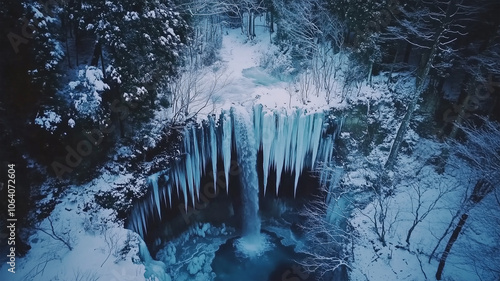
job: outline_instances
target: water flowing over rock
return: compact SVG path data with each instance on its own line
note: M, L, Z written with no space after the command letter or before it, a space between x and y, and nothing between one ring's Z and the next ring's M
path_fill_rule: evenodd
M231 160L232 150L236 151L237 162L243 169L242 181L244 189L253 189L255 195L251 198L257 198L244 203L258 206L258 193L260 188L257 173L257 152L262 150L263 184L263 193L267 192L268 179L270 171L274 169L276 173L276 195L279 194L280 182L282 173L287 172L294 175L294 195L297 195L297 185L303 170L313 170L318 163L330 163L334 150L334 141L343 122L338 122L335 130L328 134L325 120L326 116L324 112L316 112L310 113L303 109L299 109L290 112L275 110L264 109L262 105L256 105L249 114L244 108L234 108L229 111L223 111L217 120L215 115L209 116L207 120L199 124L191 124L185 127L183 142L183 157L171 164L169 168L152 175L148 179L152 191L150 197L137 204L131 214L129 221L129 227L144 237L147 231L147 224L146 219L155 211L161 220L162 213L169 210L162 210L161 197L164 201L164 206L172 206L172 187L176 188L178 194L184 202L186 212L189 205L194 206L200 198L202 176L209 173L207 166L211 164L214 188L218 188L216 182L218 161L222 160L223 172L225 177L226 191L229 186ZM164 174L165 186L159 184L158 179ZM243 205L243 210L248 207Z

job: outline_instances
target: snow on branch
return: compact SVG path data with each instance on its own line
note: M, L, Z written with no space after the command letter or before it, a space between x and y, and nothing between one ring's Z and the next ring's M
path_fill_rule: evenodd
M497 122L489 120L485 118L481 118L483 124L479 127L468 123L457 126L462 130L466 137L466 141L462 142L458 140L451 140L449 143L450 149L456 157L464 161L476 172L482 177L488 180L492 184L497 186L500 182L500 124Z
M331 204L336 204L336 200L326 201L327 195L331 191L323 190L323 194L318 196L301 211L301 215L306 216L306 222L300 227L305 231L306 245L302 251L308 256L304 261L296 261L309 272L314 273L321 278L332 276L334 271L343 266L349 267L348 260L348 246L353 240L353 232L343 229L337 220L327 219L333 215L348 222L348 219L341 214L337 213L331 214L332 210Z

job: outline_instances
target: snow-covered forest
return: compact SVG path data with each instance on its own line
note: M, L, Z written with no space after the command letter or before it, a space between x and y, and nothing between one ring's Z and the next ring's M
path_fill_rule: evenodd
M72 281L193 280L203 281L400 280L500 280L500 17L499 0L153 0L132 1L58 0L0 0L0 168L0 242L0 280Z

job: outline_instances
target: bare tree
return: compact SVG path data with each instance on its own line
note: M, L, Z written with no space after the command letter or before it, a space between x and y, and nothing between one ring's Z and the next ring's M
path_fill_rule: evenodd
M227 13L233 13L237 15L241 16L242 12L237 0L232 0L222 1L210 0L195 0L191 1L183 1L183 3L179 3L177 6L178 9L192 16L200 16L219 15Z
M478 10L473 7L464 5L463 0L451 0L430 4L424 1L424 7L414 7L412 11L402 10L405 17L399 21L399 25L388 29L392 31L393 39L403 40L415 46L424 50L428 50L426 54L422 56L422 60L419 67L416 81L414 94L408 105L408 108L398 129L397 134L391 147L390 154L385 164L385 168L392 168L395 162L400 146L403 141L419 99L428 86L430 69L436 68L436 59L439 54L444 53L449 53L452 45L459 37L466 34L461 31L465 28L460 22L461 19L468 17Z
M453 215L447 227L444 232L443 232L439 238L437 243L433 250L429 256L428 263L430 263L432 259L432 258L436 257L435 255L440 246L443 241L451 232L457 219L460 215L462 210L464 210L469 198L469 190L468 186L470 185L470 182L464 183L465 187L466 187L461 200L458 206L458 210L451 211Z
M467 138L466 142L461 142L454 140L450 142L454 157L451 159L463 160L466 164L479 178L464 205L463 210L459 210L460 218L454 230L451 235L443 253L441 256L438 268L436 274L436 279L441 280L444 267L448 256L461 231L469 217L470 210L479 204L485 197L493 192L500 182L500 156L497 151L500 151L500 124L486 119L482 119L483 123L482 127L466 126L461 126L462 131L464 132Z
M309 99L309 95L312 90L313 86L314 88L313 81L313 74L312 74L310 69L307 69L300 74L299 75L297 79L297 83L301 100L303 104L307 104L307 103Z
M472 265L475 272L480 280L496 280L500 275L500 218L497 216L500 211L500 201L497 192L494 196L488 196L477 209L471 212L470 216L473 220L468 221L469 226L461 235L467 239L462 239L457 243L463 250L456 253L463 261Z
M231 83L225 71L220 69L219 70L214 69L210 70L183 70L174 81L168 85L168 91L170 95L170 101L173 113L172 122L176 122L182 119L190 118L194 116L209 105L216 97L218 93Z
M73 249L72 243L73 245L71 234L71 229L65 230L67 231L56 230L52 221L51 217L47 217L47 219L49 223L50 229L48 230L44 228L40 227L40 225L36 226L35 229L39 230L46 234L55 240L62 242L71 252Z
M73 271L73 275L74 281L98 281L100 278L97 273L89 270L85 271L83 271L79 269Z
M57 261L61 259L61 256L53 252L47 252L42 255L42 256L35 264L24 276L22 280L37 280L37 276L39 275L43 275L44 272L48 265L51 261Z
M288 43L292 46L299 45L297 51L302 51L305 56L312 54L317 50L318 38L321 32L321 29L317 21L317 16L319 12L318 5L318 1L312 0L300 1L296 1L285 3L284 0L273 0L274 8L275 6L280 17L280 19L278 23L280 27L292 40Z
M295 83L293 82L288 82L287 87L285 87L285 89L287 92L289 96L289 108L291 108L292 101L292 97L296 95L299 91L297 88Z
M365 209L372 212L371 213L364 211L358 208L359 213L367 218L371 222L373 229L377 235L379 240L385 248L386 244L387 246L386 235L391 232L399 216L399 209L395 208L393 204L394 187L398 179L392 179L387 176L381 167L376 167L376 177L372 178L367 175L371 183L370 188L373 195L373 200L371 204L371 208Z
M115 256L113 257L118 257L119 253L118 243L122 240L119 234L118 233L111 230L106 227L102 232L101 232L104 237L108 253L108 254L104 261L102 262L101 267L104 265L111 255Z
M341 67L342 54L335 54L333 46L329 44L321 44L318 48L318 50L313 57L311 61L311 69L314 87L316 96L318 97L323 90L328 105L330 103L335 86L337 75Z
M344 81L343 82L341 94L342 102L345 99L347 99L354 89L357 88L359 94L361 87L361 83L365 77L364 73L365 73L364 69L354 60L349 60L348 63L349 65L344 73L342 73Z
M327 191L325 187L321 194L301 210L300 214L306 217L305 223L301 226L305 233L306 245L302 251L307 254L307 258L302 261L298 261L308 272L317 274L320 279L325 280L331 278L336 270L342 267L349 267L348 263L349 257L348 245L353 242L353 232L348 219L342 214L332 214L339 217L347 224L347 229L343 229L338 220L330 220L332 209L330 205L336 204L335 195L327 196L333 192Z
M424 179L430 178L420 174L420 177L418 172L417 177L423 180L410 184L410 189L408 193L410 199L413 218L412 224L411 225L407 232L406 241L407 245L409 245L411 236L417 225L423 221L431 212L435 210L437 205L445 195L449 194L456 187L445 181L435 182L429 182ZM430 193L434 195L431 197L425 195Z

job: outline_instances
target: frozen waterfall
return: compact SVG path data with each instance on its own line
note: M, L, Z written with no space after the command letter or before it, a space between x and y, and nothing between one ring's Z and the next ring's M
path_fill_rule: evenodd
M242 169L241 180L243 187L244 214L250 221L257 222L259 182L257 171L257 153L262 152L263 191L266 195L270 170L276 171L276 195L279 194L281 175L286 172L294 176L293 190L296 195L299 178L304 170L313 170L318 162L329 163L333 155L335 138L343 121L336 121L336 128L331 134L327 134L327 115L323 112L310 113L301 108L291 112L265 109L262 105L256 105L250 113L242 108L222 112L218 119L214 114L199 124L188 124L183 131L182 156L177 161L170 163L169 168L152 175L148 179L151 190L150 197L135 205L129 220L129 226L143 237L147 231L147 218L153 214L161 219L164 206L172 206L172 188L175 188L179 200L183 201L186 211L189 205L194 206L200 198L201 190L201 179L203 175L213 176L214 188L217 188L216 182L218 165L223 167L226 192L229 185L229 175L232 151L236 151L237 162ZM243 231L256 232L250 225ZM260 222L254 226L260 230Z
M252 257L259 256L269 248L266 236L260 233L261 227L261 221L258 213L259 209L259 186L257 170L257 148L255 144L256 140L254 136L254 128L252 128L252 123L246 111L241 111L237 112L232 108L232 116L234 120L235 144L238 162L241 168L241 172L240 176L242 187L242 193L241 191L243 214L242 237L235 242L236 247L242 254Z
M237 154L241 168L241 172L240 176L242 185L242 192L243 212L244 218L242 231L244 236L254 236L260 234L260 219L258 215L259 205L259 188L257 170L257 150L255 147L255 142L254 133L251 122L248 117L246 111L235 113L235 110L233 110L235 137L235 142Z

